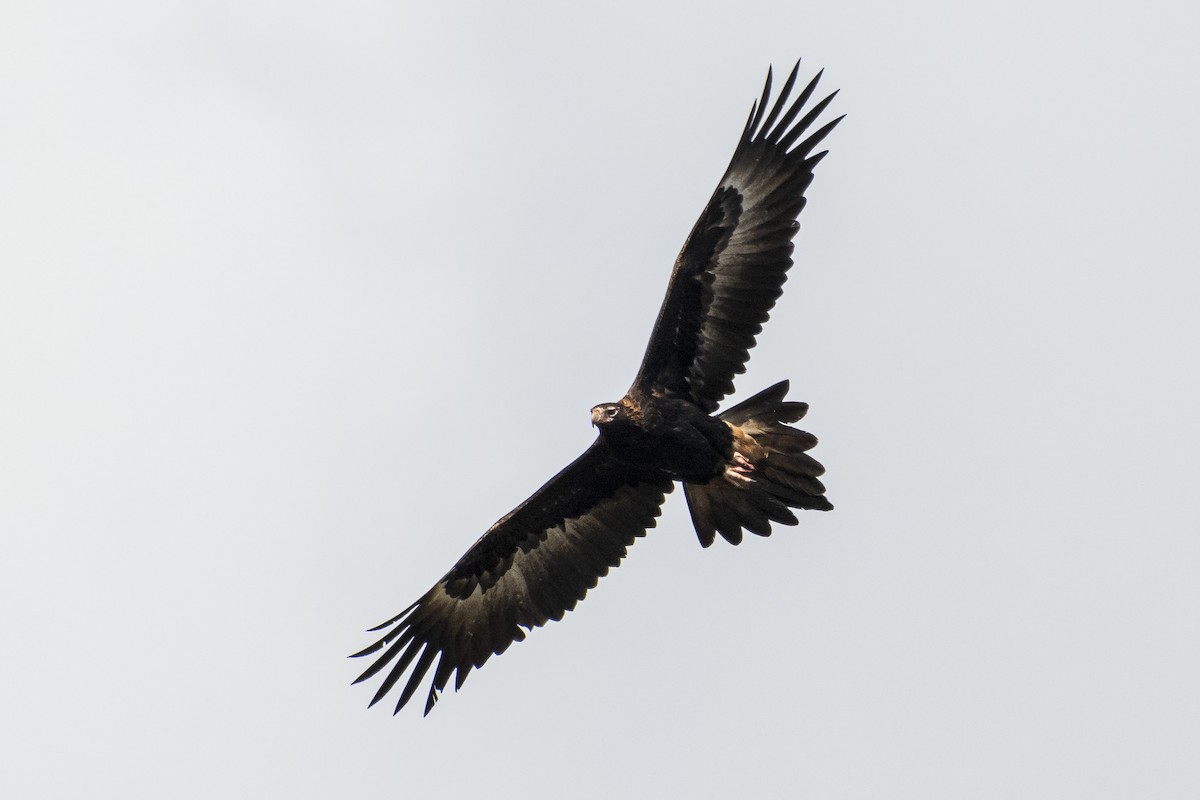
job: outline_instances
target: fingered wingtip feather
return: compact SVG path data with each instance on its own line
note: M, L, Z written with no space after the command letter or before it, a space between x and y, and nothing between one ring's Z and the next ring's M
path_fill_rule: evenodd
M772 68L769 66L764 88L760 100L756 102L754 110L744 132L744 136L748 137L752 137L755 131L759 129L759 124L762 120L762 116L770 96L773 74Z
M424 710L423 717L428 715L437 702L439 698L438 692L436 686L433 686L430 690Z
M816 146L825 139L828 135L846 115L844 114L831 121L815 132L804 142L798 150L802 155L809 152ZM814 168L830 151L826 150L814 155L805 157L805 163Z
M804 134L808 128L824 111L837 95L839 91L834 91L819 102L784 136L779 140L779 145L786 150L790 150L800 136ZM797 152L802 156L809 152L824 139L842 117L839 117L808 136L801 145L793 152Z
M752 125L758 109L758 102L754 100L745 124L742 135L743 139L747 139L751 137Z
M412 604L391 618L382 623L366 630L369 633L377 632L394 624L403 618L418 606L421 601L417 601Z
M360 658L376 652L383 646L383 642L378 642L346 657L348 658Z
M798 74L799 64L799 60L796 65L788 76L776 99L775 103L760 130L769 136L775 122L785 105L796 80Z
M374 665L366 670L353 680L351 685L356 685L365 681L377 673L378 670L372 671ZM353 658L357 657L361 654L356 654L349 657Z
M388 694L398 678L403 669L402 667L399 671L393 670L378 688L372 699L368 705L368 708L372 707ZM363 677L370 677L366 672Z

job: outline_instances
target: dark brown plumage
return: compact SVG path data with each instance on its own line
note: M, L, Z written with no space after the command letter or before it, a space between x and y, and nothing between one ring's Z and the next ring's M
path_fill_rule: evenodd
M587 451L486 532L434 587L400 614L371 630L388 633L355 656L379 655L355 683L386 673L371 703L377 703L408 674L394 709L404 707L433 668L425 709L427 714L454 674L457 690L470 672L538 626L563 618L610 569L618 565L635 539L653 527L666 494L681 480L699 540L707 548L718 535L737 545L746 531L768 536L772 523L797 524L793 509L830 509L819 477L824 469L806 453L816 444L815 436L788 426L805 415L806 404L785 401L785 381L716 416L712 415L741 372L786 278L805 192L824 153L811 153L842 118L807 132L837 93L824 98L798 119L821 77L818 73L790 105L787 100L797 78L798 63L768 113L772 74L751 113L729 167L679 255L640 370L624 399L592 408L599 438Z

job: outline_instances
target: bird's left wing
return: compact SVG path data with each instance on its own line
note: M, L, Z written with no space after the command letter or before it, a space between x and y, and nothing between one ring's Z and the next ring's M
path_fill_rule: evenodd
M755 104L726 173L694 227L676 261L670 283L634 386L649 392L667 391L690 400L711 414L722 398L733 391L733 377L743 371L756 338L780 294L792 261L792 239L799 227L795 219L806 203L804 194L813 177L813 169L826 153L812 153L841 118L834 119L809 134L809 130L837 93L831 94L800 116L818 83L820 73L789 103L799 67L797 63L767 114L771 88L770 72L760 101Z
M383 652L354 683L388 670L370 705L380 701L400 680L411 663L416 661L395 707L396 713L407 703L438 658L424 711L427 715L454 672L456 690L461 687L471 669L480 667L492 656L525 638L525 631L563 617L626 555L627 547L655 523L666 494L673 488L669 479L638 473L617 461L599 439L587 451L486 532L436 585L403 612L372 630L390 629L384 637L354 657Z

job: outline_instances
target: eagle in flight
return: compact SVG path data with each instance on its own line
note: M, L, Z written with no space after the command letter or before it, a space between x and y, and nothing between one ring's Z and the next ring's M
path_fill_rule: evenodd
M625 556L629 546L655 524L666 495L680 481L701 546L709 547L718 535L736 546L747 532L769 536L772 523L797 524L793 509L831 510L819 478L824 468L806 453L818 443L813 435L790 426L806 414L807 404L785 400L786 380L717 415L718 404L729 393L785 284L805 191L826 151L812 153L843 117L808 132L836 95L835 91L804 112L822 74L818 73L790 103L799 68L797 63L770 109L771 75L752 109L729 166L679 254L640 369L625 397L590 410L599 437L583 454L485 532L432 588L398 615L371 630L387 633L353 657L377 656L354 683L385 675L370 705L382 700L409 673L393 712L407 704L433 667L424 714L428 714L453 674L457 691L471 672L539 626L564 616Z

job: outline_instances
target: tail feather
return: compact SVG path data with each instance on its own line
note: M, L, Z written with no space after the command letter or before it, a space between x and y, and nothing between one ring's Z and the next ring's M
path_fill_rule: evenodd
M833 507L824 496L825 488L819 478L824 472L823 466L806 453L817 444L816 436L785 424L799 420L807 413L808 404L784 400L790 384L785 380L718 415L734 429L734 445L742 463L731 462L725 473L704 484L685 483L684 490L695 528L702 546L711 546L718 533L731 544L739 544L743 538L743 529L762 536L770 535L772 522L794 526L798 521L791 509L829 510Z
M788 428L791 433L786 435L766 432L760 435L751 434L761 444L770 450L792 454L802 454L816 446L817 440L815 436L804 431ZM823 470L820 465L813 462L817 468Z

